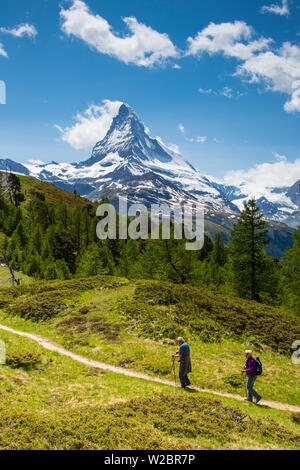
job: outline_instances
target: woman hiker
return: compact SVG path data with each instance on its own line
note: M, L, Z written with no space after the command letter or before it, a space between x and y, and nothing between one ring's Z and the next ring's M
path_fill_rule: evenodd
M245 351L246 363L242 372L246 374L247 375L247 379L246 386L248 393L248 397L245 399L250 402L253 402L253 396L254 396L256 400L255 401L256 405L261 400L261 396L255 391L253 387L255 381L257 377L257 371L256 373L257 367L256 360L253 358L251 350L247 350Z

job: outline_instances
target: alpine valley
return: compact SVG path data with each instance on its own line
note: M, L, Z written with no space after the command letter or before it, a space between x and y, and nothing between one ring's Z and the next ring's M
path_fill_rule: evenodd
M178 153L164 144L160 139L151 138L144 125L137 115L128 105L123 103L119 108L118 114L113 118L111 125L105 137L96 143L88 160L78 163L58 163L54 162L42 164L27 163L21 164L9 159L0 159L0 170L8 169L17 173L31 176L71 192L76 189L77 193L93 201L106 197L116 205L119 196L127 196L129 203L136 202L144 203L148 208L152 203L160 204L165 203L172 207L184 202L189 203L202 204L206 211L206 231L211 235L218 231L222 232L223 237L226 241L245 201L254 196L269 222L269 228L272 241L271 255L281 256L283 250L290 242L295 227L300 224L300 205L299 176L295 175L295 182L291 187L281 188L268 188L267 194L247 194L242 183L238 186L230 186L219 180L203 175Z

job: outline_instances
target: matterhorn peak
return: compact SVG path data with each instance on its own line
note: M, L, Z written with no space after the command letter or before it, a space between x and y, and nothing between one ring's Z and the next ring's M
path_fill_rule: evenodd
M110 129L108 130L107 137L109 137L113 132L117 130L126 132L127 137L131 133L134 137L138 137L138 136L142 137L145 132L145 128L144 125L137 115L132 109L129 105L124 103L120 106L118 114L114 118L111 125Z
M128 104L123 103L120 107L118 113L113 119L110 127L106 135L103 139L96 143L92 151L91 158L80 165L83 166L89 166L93 165L97 162L101 162L109 154L117 154L129 163L136 164L147 161L152 161L171 162L173 158L171 150L169 153L166 147L160 144L158 140L150 137L147 133L144 124Z
M119 116L125 118L131 114L133 114L133 110L130 107L130 106L125 103L122 103L119 109Z

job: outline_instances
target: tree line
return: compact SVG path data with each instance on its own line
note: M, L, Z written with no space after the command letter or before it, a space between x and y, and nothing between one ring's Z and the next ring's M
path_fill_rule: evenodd
M173 235L169 240L131 240L99 240L96 235L96 227L99 220L95 214L95 205L69 207L63 200L56 203L47 202L43 193L33 193L29 201L25 201L18 175L6 175L2 180L0 195L0 239L2 255L8 260L11 267L37 279L67 279L104 274L121 276L132 279L154 279L198 286L204 286L244 298L283 307L300 315L300 227L295 233L293 246L286 250L285 258L278 260L265 253L269 243L267 222L263 220L263 214L253 199L246 203L237 223L231 233L231 242L225 246L220 233L216 233L213 239L205 235L203 248L198 251L185 251L186 240L176 240Z

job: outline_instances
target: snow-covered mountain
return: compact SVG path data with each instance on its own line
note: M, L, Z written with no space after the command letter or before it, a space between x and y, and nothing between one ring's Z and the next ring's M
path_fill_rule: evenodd
M105 196L113 201L119 196L127 196L130 202L142 202L149 206L152 203L167 203L172 206L184 201L204 204L207 209L229 212L238 212L238 210L218 188L214 183L204 176L180 155L163 144L161 140L150 138L143 124L136 114L128 105L122 104L105 137L95 145L90 158L84 162L71 164L52 162L48 164L24 164L32 176L54 184L65 189L72 190L76 187L77 192L93 200L99 200Z
M8 160L0 160L0 171L8 167L15 172L30 175L70 191L74 190L92 200L99 200L104 196L115 202L118 196L126 196L130 202L143 202L148 206L153 203L167 203L172 206L177 205L184 201L188 202L201 203L207 210L227 214L231 217L238 214L244 203L251 196L255 196L266 217L279 222L284 222L293 227L300 223L300 202L299 179L289 188L270 188L263 194L248 194L245 186L242 182L238 187L227 185L210 177L204 176L179 154L167 146L159 139L151 138L143 123L132 109L127 104L121 104L117 115L113 120L105 137L95 145L88 160L78 163L59 163L53 162L45 164L26 163L21 164Z
M253 197L257 200L258 205L264 213L267 219L283 222L292 227L297 227L300 223L300 178L290 187L282 187L278 188L274 187L268 187L262 192L257 191L252 193L247 192L246 186L242 181L239 186L227 186L222 184L218 184L219 190L237 207L242 211L243 203Z
M14 161L10 159L0 159L0 171L9 171L21 174L28 175L29 177L30 173L29 170L23 165Z

